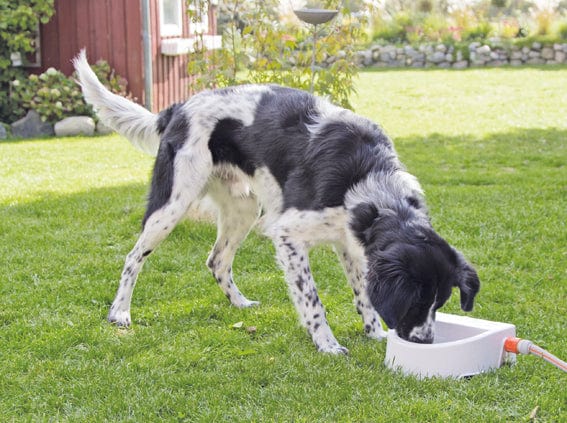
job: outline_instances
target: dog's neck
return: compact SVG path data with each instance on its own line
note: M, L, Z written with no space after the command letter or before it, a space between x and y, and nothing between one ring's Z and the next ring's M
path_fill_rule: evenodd
M352 210L361 204L365 203L374 205L378 211L381 211L386 213L405 214L403 211L407 208L414 210L417 220L425 219L428 223L427 210L422 189L415 177L404 170L397 170L393 171L385 171L370 174L347 192L345 202L347 209Z
M382 243L389 243L390 239L403 238L402 235L419 235L424 228L430 228L431 226L421 188L413 176L402 170L392 172L379 172L371 175L352 188L347 194L345 203L349 212L351 228L369 254L369 249L380 248Z

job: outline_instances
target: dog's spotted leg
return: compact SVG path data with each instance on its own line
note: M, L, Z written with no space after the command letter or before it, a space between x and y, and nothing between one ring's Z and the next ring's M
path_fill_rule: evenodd
M115 323L120 326L128 326L131 324L130 311L130 305L133 292L137 277L147 257L172 230L187 211L188 205L186 201L182 202L178 201L167 203L163 208L155 211L147 220L143 231L133 249L127 256L117 294L111 306L108 319L111 323Z
M208 193L218 207L217 230L217 239L207 261L207 265L211 270L219 286L225 295L234 306L242 308L260 304L256 301L250 301L242 294L234 282L232 275L232 264L236 251L257 219L259 208L255 197L249 196L235 197L231 195L230 187L226 186L221 180L210 182Z
M387 336L387 332L383 329L379 314L372 305L368 296L366 285L366 265L364 259L354 254L349 253L346 249L339 245L335 245L335 250L344 269L348 280L352 288L355 297L355 301L357 312L361 315L364 326L364 330L367 336L374 339L381 340Z
M131 300L137 277L148 255L153 252L160 242L165 239L187 212L190 205L198 196L200 192L206 184L210 170L205 160L194 165L191 156L176 158L175 175L172 190L169 198L162 206L151 213L145 222L143 230L134 247L127 256L118 290L108 315L108 321L121 326L127 326L131 325L130 308Z
M303 325L308 331L314 343L319 351L335 354L347 354L348 350L339 344L328 325L324 308L319 298L317 291L310 269L307 248L287 235L284 228L274 240L278 260L284 271L291 297L298 312Z

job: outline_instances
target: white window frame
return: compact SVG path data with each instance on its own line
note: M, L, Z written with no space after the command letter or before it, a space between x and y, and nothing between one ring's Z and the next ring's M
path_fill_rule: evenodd
M184 16L182 6L182 0L159 0L160 31L160 37L170 37L181 36L183 32L183 22ZM175 9L176 13L174 17L175 22L165 22L165 2L172 3Z

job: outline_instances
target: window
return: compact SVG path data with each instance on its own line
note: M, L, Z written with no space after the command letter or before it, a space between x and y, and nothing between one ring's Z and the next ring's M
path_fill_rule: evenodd
M181 36L183 31L183 21L182 0L159 0L160 26L160 34L162 37L173 36Z

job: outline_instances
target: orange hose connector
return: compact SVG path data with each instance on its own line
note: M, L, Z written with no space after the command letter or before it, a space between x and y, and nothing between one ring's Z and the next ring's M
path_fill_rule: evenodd
M514 337L509 337L505 339L504 346L505 351L516 354L531 354L542 358L551 364L564 371L567 372L567 363L540 347L534 344L531 341Z

